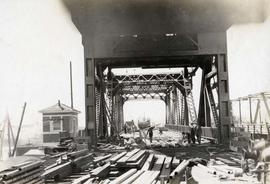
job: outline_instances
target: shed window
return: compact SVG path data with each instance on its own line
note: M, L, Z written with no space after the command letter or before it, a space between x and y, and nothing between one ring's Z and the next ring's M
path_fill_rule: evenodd
M56 130L61 130L61 122L53 122L53 128L54 132Z
M52 119L53 123L52 121L53 127L52 126L54 132L55 131L61 130L61 117L53 117Z

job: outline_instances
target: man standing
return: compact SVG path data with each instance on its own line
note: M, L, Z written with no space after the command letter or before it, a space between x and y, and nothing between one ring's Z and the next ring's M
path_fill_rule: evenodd
M149 137L150 141L150 143L152 143L153 133L153 127L150 127L148 130Z
M201 140L202 130L200 125L198 124L196 127L195 131L198 143L201 144Z
M125 122L123 126L124 131L125 135L127 132L127 124Z
M196 140L195 137L195 133L196 135L195 128L194 124L192 124L190 134L191 140L194 145Z

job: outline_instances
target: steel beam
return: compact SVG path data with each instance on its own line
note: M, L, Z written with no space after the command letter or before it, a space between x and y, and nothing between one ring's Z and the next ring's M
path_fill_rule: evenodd
M227 59L227 55L225 53L221 53L217 55L216 56L216 60L218 72L218 77L217 75L218 81L218 100L219 104L218 108L219 114L219 124L217 125L219 137L218 136L218 141L221 143L228 144L230 139L230 135L231 117L230 112L229 93L229 88Z
M97 143L96 128L96 105L95 100L96 102L95 95L95 62L94 58L92 59L86 59L85 62L85 72L86 98L85 102L86 108L86 135L88 138L88 144L89 148L94 147L95 147Z

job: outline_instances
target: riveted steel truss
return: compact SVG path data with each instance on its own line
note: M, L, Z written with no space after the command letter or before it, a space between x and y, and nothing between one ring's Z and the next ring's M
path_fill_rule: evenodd
M113 67L107 66L108 62L101 64L96 63L91 60L88 61L95 70L86 71L89 76L94 76L94 80L89 80L93 78L86 77L87 81L86 88L86 94L87 98L95 98L94 103L86 104L87 116L87 122L89 120L88 135L100 137L117 136L121 132L124 121L124 111L123 107L125 102L129 100L146 99L158 99L164 101L166 112L166 126L181 131L189 131L191 124L197 124L201 126L203 131L203 136L218 139L220 143L228 139L230 132L230 110L228 94L228 87L226 59L224 54L219 55L205 56L201 65L197 65L197 60L194 61L195 63L193 67L182 66L177 73L140 74L124 75L117 75L113 73ZM193 95L193 84L192 80L199 67L202 71L201 80L201 87L200 91L196 91L197 95L199 92L199 101L196 107ZM92 117L94 111L95 118ZM91 123L93 120L95 123Z

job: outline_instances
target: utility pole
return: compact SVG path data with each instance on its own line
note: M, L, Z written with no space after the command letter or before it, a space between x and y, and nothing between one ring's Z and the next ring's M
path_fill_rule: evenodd
M18 141L20 132L21 131L21 127L24 115L26 106L26 102L25 101L22 114L19 126L17 133L15 142L13 151L11 155L12 156L14 156L16 151Z
M71 107L73 110L73 89L72 76L72 63L70 60L70 83L71 97Z

